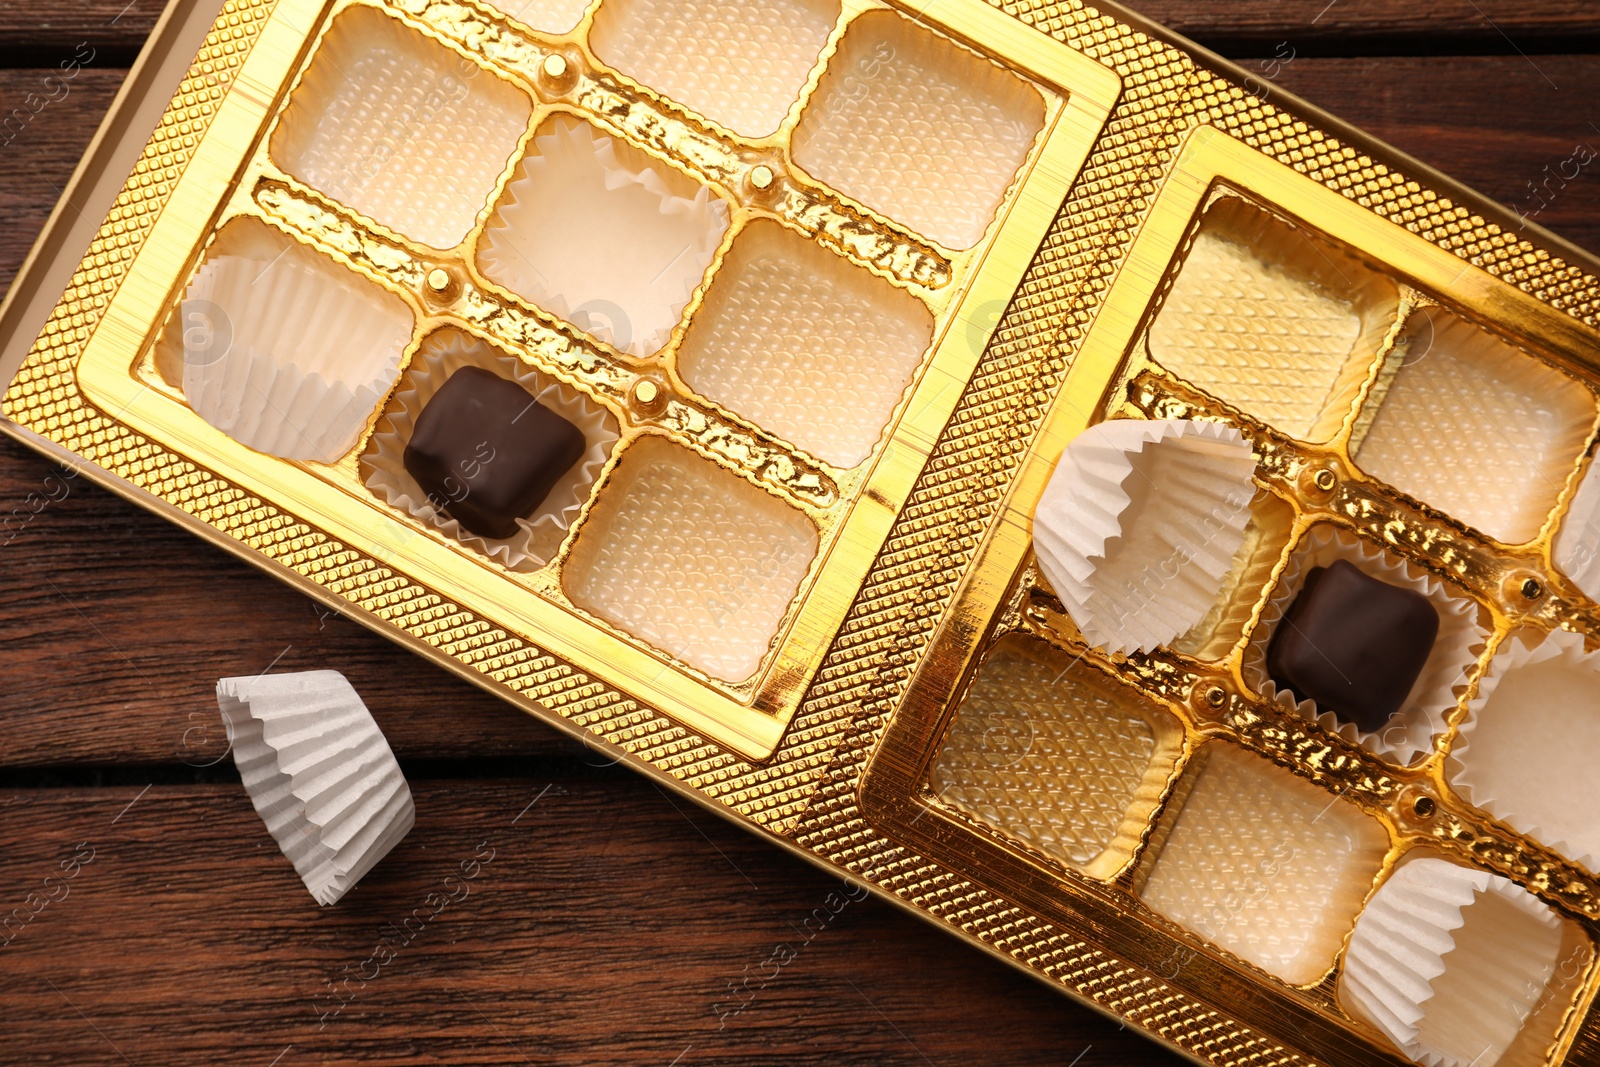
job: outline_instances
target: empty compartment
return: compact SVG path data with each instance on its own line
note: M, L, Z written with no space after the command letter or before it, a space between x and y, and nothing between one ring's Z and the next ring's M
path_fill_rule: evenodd
M1140 896L1149 907L1240 958L1295 986L1315 983L1331 969L1388 852L1389 837L1381 824L1354 805L1259 757L1224 742L1214 742L1202 752L1203 762L1155 860Z
M1548 1062L1548 1051L1592 957L1592 948L1581 928L1508 879L1421 851L1406 858L1374 894L1355 926L1338 985L1338 1002L1349 1014L1374 1026L1410 1060L1433 1067L1530 1067Z
M831 464L850 468L869 456L916 371L933 335L933 319L927 307L914 297L773 222L757 221L740 234L710 287L678 354L679 374L691 388Z
M1295 517L1294 509L1280 497L1262 491L1252 502L1251 515L1244 532L1244 542L1235 554L1218 596L1202 619L1170 645L1173 650L1203 661L1222 661L1244 637L1258 605L1265 596L1273 574L1292 536Z
M872 10L850 25L800 120L793 142L794 160L814 177L932 240L952 249L966 249L980 241L1032 147L1045 119L1044 101L1037 89L1013 73L895 13Z
M1559 629L1546 636L1533 632L1514 635L1501 647L1482 680L1446 766L1451 783L1465 798L1498 819L1595 872L1600 872L1600 779L1594 772L1595 757L1600 751L1600 654L1586 652L1583 636Z
M387 227L434 248L449 249L463 241L483 211L526 130L532 103L523 92L436 42L371 8L357 7L340 14L324 38L272 137L271 156L286 172Z
M478 265L484 276L620 350L638 356L650 355L665 345L693 293L702 280L729 225L729 206L703 185L580 120L558 114L542 124L490 220L478 253Z
M401 299L362 276L259 221L245 217L226 224L206 252L155 347L153 364L166 383L181 388L190 407L209 424L251 449L287 459L334 463L353 447L397 375L415 326L411 310Z
M1148 332L1150 356L1177 376L1291 436L1310 442L1332 438L1349 412L1396 317L1399 297L1396 286L1330 241L1288 223L1236 196L1223 196L1209 208Z
M817 528L802 513L732 473L666 440L648 436L629 449L595 502L565 566L564 585L571 602L687 664L723 681L741 682L757 672L818 550Z
M728 0L606 0L596 15L589 43L598 57L636 80L740 134L758 138L775 132L802 90L840 14L839 0L778 0L760 5Z
M1035 638L1016 634L1002 638L978 669L934 761L929 780L937 800L1050 857L1109 878L1132 855L1163 792L1182 747L1182 727L1168 711Z
M1373 403L1382 403L1353 456L1364 471L1506 544L1524 543L1537 536L1584 450L1596 413L1593 395L1577 381L1475 325L1440 307L1416 311L1407 325L1404 357L1383 395L1375 392Z
M535 570L554 555L588 498L618 436L617 422L604 408L585 395L477 338L453 328L444 328L426 337L394 392L359 462L364 484L386 503L512 570ZM464 528L448 511L453 502L465 499L478 486L479 469L515 463L526 457L500 455L496 442L505 436L499 429L472 422L457 436L463 451L452 466L459 467L441 499L427 493L406 468L404 456L422 411L453 375L464 368L479 368L522 387L533 402L580 430L586 447L579 460L555 479L551 489L534 508L516 519L517 532L509 537L482 536ZM524 411L510 420L524 423Z

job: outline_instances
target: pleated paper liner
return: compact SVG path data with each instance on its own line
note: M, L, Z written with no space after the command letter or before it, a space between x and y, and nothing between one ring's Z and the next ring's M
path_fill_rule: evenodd
M258 814L319 904L333 905L409 832L416 816L411 792L387 742L353 687L335 670L222 679L216 691L243 784Z
M478 252L478 265L484 276L629 355L645 358L663 347L710 264L730 223L729 206L706 187L578 119L556 114L541 126L489 221Z
M1089 428L1067 446L1034 515L1034 545L1040 568L1089 642L1116 652L1147 650L1169 642L1192 627L1209 611L1243 541L1252 497L1255 457L1238 430L1214 422L1114 420Z
M487 205L528 126L533 103L526 94L460 55L370 8L354 7L340 14L326 34L273 133L270 155L289 173L336 200L417 241L439 249L452 249L466 237Z
M1544 1029L1550 1025L1549 1005L1570 998L1571 979L1588 963L1581 931L1521 887L1500 876L1422 853L1401 863L1366 905L1351 937L1338 986L1339 1003L1355 1017L1373 1025L1409 1059L1426 1067L1492 1067L1503 1062L1543 1063L1532 1056L1553 1034L1524 1032L1531 1017ZM1529 1053L1508 1059L1505 1053L1520 1043Z
M1444 732L1446 715L1455 707L1488 637L1479 623L1477 602L1456 594L1428 572L1335 526L1313 526L1292 554L1266 604L1246 649L1241 667L1245 682L1267 699L1355 745L1404 765L1431 751L1436 737ZM1280 686L1267 674L1267 652L1274 634L1313 569L1326 566L1344 559L1371 577L1424 594L1439 614L1439 630L1433 649L1403 705L1380 731L1368 732Z
M461 331L445 328L425 339L371 438L360 462L364 482L380 499L510 570L535 570L552 558L586 503L619 434L615 419L602 407L573 388L549 378L520 361ZM534 513L517 519L518 533L499 540L470 532L432 502L404 466L403 455L419 414L452 374L466 366L476 366L517 382L538 402L582 431L587 447L581 459L559 479Z
M254 450L288 459L333 463L349 452L398 373L403 351L413 333L413 315L402 301L363 278L256 221L241 219L224 228L189 282L182 300L157 343L154 362L163 379L181 388L190 406L212 426Z
M1417 310L1406 323L1401 358L1375 389L1367 410L1376 409L1364 437L1353 444L1352 456L1364 471L1502 542L1516 545L1536 538L1572 474L1596 425L1596 400L1591 390L1562 372L1444 308L1428 307Z
M1045 107L1039 90L1013 73L893 11L871 11L856 19L847 30L816 91L801 114L791 149L796 163L814 177L927 238L955 250L968 248L981 241L1044 125Z
M1593 872L1600 872L1600 775L1596 774L1595 754L1600 751L1600 653L1587 652L1583 636L1561 629L1544 636L1532 631L1513 634L1490 661L1446 763L1450 783L1463 797L1489 814Z
M1323 442L1337 434L1398 316L1399 287L1336 243L1293 224L1232 194L1219 197L1208 209L1149 330L1147 346L1153 358L1168 370L1224 401L1300 440Z

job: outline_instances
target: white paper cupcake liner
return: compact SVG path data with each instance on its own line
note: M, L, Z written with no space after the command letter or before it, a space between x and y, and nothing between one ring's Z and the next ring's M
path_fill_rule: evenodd
M683 177L578 120L558 115L541 128L490 220L477 257L483 275L628 354L643 358L662 348L705 273L729 224L729 207L708 188ZM693 184L693 196L681 195Z
M1486 644L1486 635L1478 624L1475 601L1451 595L1443 583L1421 568L1389 554L1342 529L1329 526L1314 527L1292 555L1266 605L1242 660L1243 679L1266 699L1311 721L1351 743L1404 764L1431 750L1435 738L1446 729L1446 716L1458 703L1458 688L1466 686L1468 675ZM1341 559L1351 562L1370 577L1424 594L1438 611L1440 627L1431 653L1404 704L1380 731L1369 733L1285 689L1281 689L1267 672L1267 652L1273 635L1312 571Z
M411 793L394 755L369 711L343 676L333 670L227 679L217 683L218 703L230 734L233 754L245 788L267 828L319 904L333 905L411 830L416 815Z
M513 570L537 569L552 557L584 505L618 437L618 428L608 412L581 392L546 377L525 364L460 331L446 329L430 336L419 349L387 413L387 427L380 425L361 460L366 484L385 502L436 528L447 536ZM421 410L457 369L474 365L519 382L542 405L569 421L583 433L587 446L582 458L557 482L533 516L517 519L518 533L510 538L494 539L471 533L433 504L404 466L403 454Z
M1238 430L1216 422L1128 420L1109 421L1086 430L1066 448L1035 512L1034 541L1040 568L1089 642L1114 652L1143 651L1168 643L1194 626L1210 610L1243 540L1255 489L1251 478L1257 461Z
M1339 982L1339 999L1349 1012L1377 1027L1410 1059L1427 1067L1491 1067L1512 1043L1526 1019L1539 1004L1555 972L1563 940L1562 921L1547 905L1505 878L1430 856L1403 863L1373 896L1356 922Z
M1593 756L1600 739L1600 653L1586 653L1582 635L1558 629L1543 637L1515 635L1502 646L1485 671L1447 762L1448 779L1464 798L1499 820L1593 872L1600 872L1600 781L1594 773Z
M197 270L162 340L157 358L167 375L177 374L189 406L215 428L255 450L287 459L334 463L351 449L397 373L412 332L412 315L402 301L258 225L229 232Z

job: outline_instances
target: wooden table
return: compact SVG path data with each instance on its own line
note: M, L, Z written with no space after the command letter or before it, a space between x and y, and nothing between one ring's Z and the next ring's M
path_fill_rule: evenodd
M741 1012L718 1021L731 987L785 941L840 882L695 808L147 513L0 439L0 515L54 496L0 553L0 912L21 906L70 855L93 857L0 952L0 1062L90 1064L573 1064L1175 1064L1176 1057L876 899L851 903ZM1524 212L1538 206L1528 186L1600 136L1600 22L1586 0L1144 0L1145 12ZM403 762L418 801L416 830L339 908L318 909L263 829L226 758L213 692L216 678L264 670L341 669L364 696ZM8 285L159 11L151 0L13 0L0 10L0 112L9 113L64 58L94 54L65 97L47 105L0 155L0 286ZM377 974L367 962L386 922L398 922L473 855L492 855L463 900L438 915ZM1600 249L1600 176L1583 172L1537 218L1580 245ZM355 973L358 995L341 1005L328 990Z

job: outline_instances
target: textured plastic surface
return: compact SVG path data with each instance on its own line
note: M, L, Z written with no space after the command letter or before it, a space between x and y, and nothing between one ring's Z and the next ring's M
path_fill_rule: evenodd
M526 130L531 113L531 100L509 84L389 18L355 8L335 21L296 92L272 143L272 155L284 169L324 193L407 236L439 249L452 248L464 239L486 205Z
M477 257L483 275L626 352L643 357L661 349L709 266L729 224L729 207L706 187L579 120L559 114L541 126L491 218Z
M1524 543L1538 534L1583 451L1597 414L1593 395L1573 379L1441 308L1419 310L1406 327L1411 339L1403 362L1354 458L1367 472L1506 543Z
M1395 288L1343 253L1237 200L1226 199L1211 208L1149 331L1150 354L1166 368L1232 405L1299 439L1318 440L1332 436L1349 407L1391 321L1397 298Z
M1225 744L1213 744L1144 888L1142 898L1153 909L1247 961L1294 985L1314 982L1330 969L1382 864L1389 842L1382 825L1352 805L1257 757Z
M1147 785L1157 738L1149 719L1166 713L1141 703L1131 690L1123 690L1117 700L1114 687L1088 669L1071 670L1071 660L1030 640L1010 638L1000 644L979 669L932 767L930 786L940 800L1056 859L1082 866L1110 848L1140 788ZM1159 792L1160 782L1148 786Z
M577 540L565 571L565 589L574 603L707 674L735 683L756 672L818 548L818 532L805 515L730 473L664 440L647 437L623 457L613 481L604 488Z
M837 0L784 0L752 5L738 0L608 0L599 8L589 42L596 55L642 83L738 133L758 138L775 132L801 91L841 12Z
M870 454L932 340L933 319L924 304L881 279L772 223L756 222L739 236L691 326L678 357L680 374L691 388L836 466L851 467Z
M817 178L933 240L955 249L969 248L981 238L1045 121L1040 94L1017 76L893 13L883 12L864 15L850 27L799 124L792 149L797 163Z

